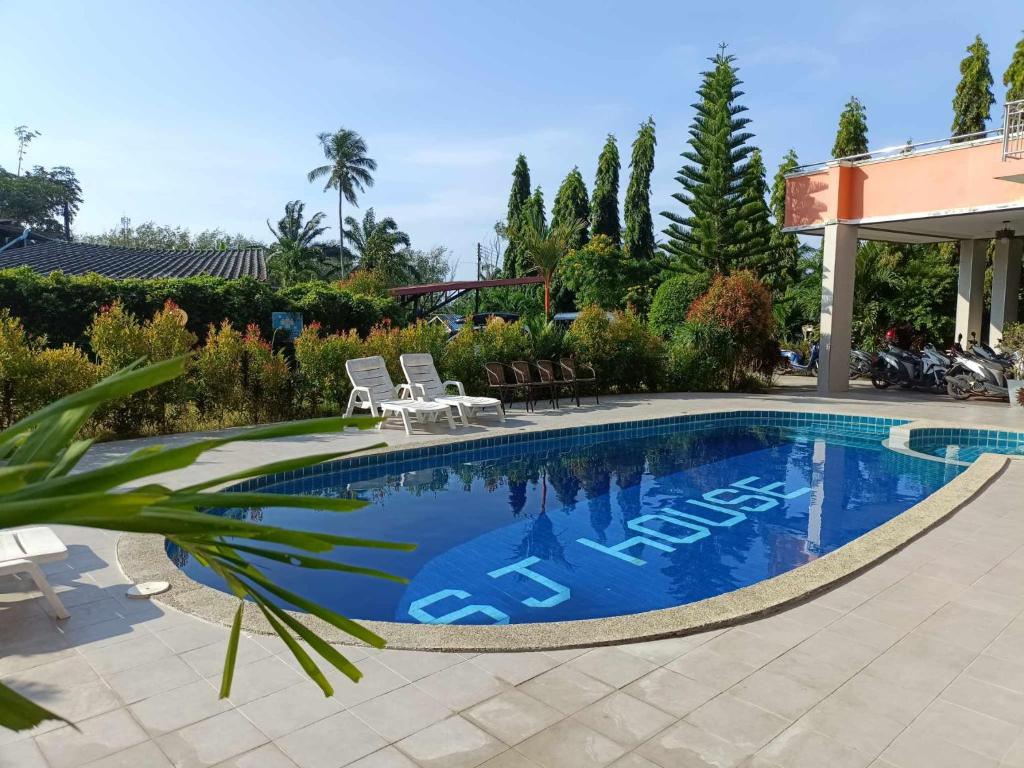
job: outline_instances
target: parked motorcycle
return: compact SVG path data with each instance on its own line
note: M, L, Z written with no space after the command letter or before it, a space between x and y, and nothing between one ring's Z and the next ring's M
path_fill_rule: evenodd
M946 374L946 386L948 394L956 400L965 400L973 396L999 397L1004 399L1008 397L1007 376L1008 370L1012 365L1012 359L1006 356L997 355L989 348L985 351L979 348L986 345L976 344L967 352L956 357Z
M875 364L875 358L869 353L858 349L854 349L850 351L849 370L850 379L853 380L863 377L870 377Z
M793 350L784 349L780 351L780 373L795 373L816 376L818 371L819 347L818 343L815 342L811 344L807 360L805 362L799 353Z
M895 385L905 388L920 388L935 393L947 391L945 376L952 361L929 344L920 356L891 344L886 350L879 352L871 373L872 384L877 388L882 389Z

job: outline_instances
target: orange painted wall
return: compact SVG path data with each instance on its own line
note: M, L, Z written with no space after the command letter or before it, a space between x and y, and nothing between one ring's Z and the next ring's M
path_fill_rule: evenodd
M853 165L832 167L819 172L787 179L786 227L810 226L828 221L880 218L898 218L908 215L1018 203L1024 204L1024 184L1001 180L995 177L1024 173L1024 160L1001 160L1001 141L919 155Z

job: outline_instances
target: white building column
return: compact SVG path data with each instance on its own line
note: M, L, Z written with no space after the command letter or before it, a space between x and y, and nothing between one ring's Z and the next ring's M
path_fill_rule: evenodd
M820 321L820 353L818 383L818 391L825 394L849 391L849 355L851 346L852 318L857 240L857 226L847 224L827 224L824 233L821 316Z
M993 347L997 346L1007 325L1017 321L1018 311L1018 299L1024 242L1021 238L1001 237L996 239L993 263L991 309L988 342Z
M965 349L973 331L980 342L982 338L982 322L987 240L960 240L960 247L958 294L954 337L954 341L961 337Z

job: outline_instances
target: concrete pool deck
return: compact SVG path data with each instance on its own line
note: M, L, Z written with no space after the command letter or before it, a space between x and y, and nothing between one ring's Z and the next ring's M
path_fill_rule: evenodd
M227 630L152 602L124 599L125 578L116 562L117 533L60 528L71 558L46 569L73 616L56 623L37 594L8 579L0 588L0 678L76 721L81 733L51 722L29 734L0 733L0 766L292 766L553 768L609 765L621 768L696 766L1024 766L1024 522L1017 510L1024 490L1024 462L1015 462L950 518L893 556L831 591L772 617L687 637L589 649L489 654L353 650L366 676L357 686L334 674L337 696L327 700L298 672L279 639L258 635L243 638L231 701L215 698ZM526 415L515 409L503 429L524 430L650 418L713 409L760 409L828 411L1024 429L1024 413L1000 403L965 402L857 387L848 396L821 398L806 379L785 379L772 394L761 396L676 395L610 398L605 403ZM237 467L295 455L376 442L382 435L364 432L230 447L211 455L187 475L190 482ZM382 438L394 446L417 444L438 436L385 430ZM88 459L98 464L141 443L100 445Z

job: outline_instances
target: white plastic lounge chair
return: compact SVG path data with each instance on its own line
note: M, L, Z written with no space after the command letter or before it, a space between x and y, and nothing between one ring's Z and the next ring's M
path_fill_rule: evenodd
M42 572L40 564L66 559L68 553L65 546L51 529L44 527L34 527L14 530L0 533L0 575L11 575L27 573L49 602L58 619L67 619L70 615Z
M403 371L414 396L420 398L449 404L457 408L464 423L484 409L494 408L500 421L506 420L501 402L498 398L470 396L466 395L462 382L451 380L442 382L430 354L421 353L415 354L409 353L401 355L400 360ZM448 387L454 387L459 394L453 395L448 393Z
M354 408L367 409L375 417L380 416L386 419L390 415L400 416L407 434L411 435L412 426L410 416L415 416L421 421L428 416L435 420L442 416L447 418L450 429L455 429L451 404L417 399L399 399L386 367L384 359L380 356L346 360L346 370L353 386L345 416L351 416ZM376 428L381 429L383 421Z

